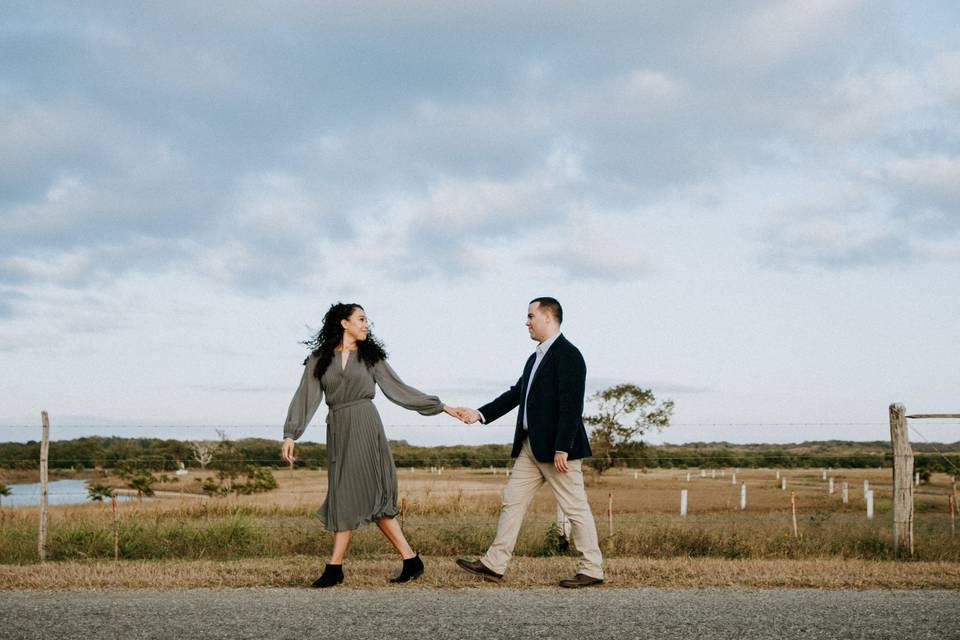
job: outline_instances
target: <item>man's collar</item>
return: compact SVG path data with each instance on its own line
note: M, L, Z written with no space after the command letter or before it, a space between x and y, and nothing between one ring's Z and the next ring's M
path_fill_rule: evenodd
M548 350L561 334L562 333L558 331L557 333L550 337L539 343L537 349L544 353Z

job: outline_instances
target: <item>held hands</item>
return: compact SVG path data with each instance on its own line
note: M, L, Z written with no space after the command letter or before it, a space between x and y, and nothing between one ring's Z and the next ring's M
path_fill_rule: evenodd
M443 405L443 411L449 415L458 419L459 420L464 421L463 412L463 408L457 407L451 407L447 405Z
M477 410L469 408L462 407L460 408L463 417L461 418L465 424L473 424L481 421L481 414Z
M465 407L451 407L444 405L443 410L448 414L460 420L466 424L473 424L481 420L480 414L477 410Z

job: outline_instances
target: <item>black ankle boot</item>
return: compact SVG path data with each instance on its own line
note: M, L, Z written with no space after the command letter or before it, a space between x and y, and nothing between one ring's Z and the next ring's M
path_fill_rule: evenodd
M323 588L332 587L343 582L344 578L342 564L326 564L324 572L317 580L312 583L312 587L317 588Z
M424 565L418 554L412 558L403 560L403 568L400 575L390 580L391 583L404 583L414 579L422 575L424 571Z

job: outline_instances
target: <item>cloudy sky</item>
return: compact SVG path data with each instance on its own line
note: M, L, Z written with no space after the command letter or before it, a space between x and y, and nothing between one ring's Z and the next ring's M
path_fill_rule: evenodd
M51 412L55 437L140 433L187 438L213 432L195 425L237 425L231 433L277 437L301 369L303 344L332 301L362 302L403 378L452 404L480 405L515 380L532 345L523 326L526 304L535 295L555 295L565 306L564 332L586 355L590 390L632 381L676 402L675 424L653 441L887 439L886 406L900 400L912 411L960 411L960 10L950 1L511 2L6 2L0 10L0 420L3 440L36 438L40 409ZM481 429L403 411L379 399L390 436L419 443L504 442L511 438L510 420ZM930 440L960 441L960 424L915 424ZM304 438L324 440L320 417Z

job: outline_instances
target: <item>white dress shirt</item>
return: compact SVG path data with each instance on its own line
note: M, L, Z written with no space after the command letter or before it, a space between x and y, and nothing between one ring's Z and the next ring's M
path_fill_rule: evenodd
M524 398L523 425L524 430L528 432L527 411L527 400L534 377L544 357L549 349L560 335L559 332L539 343L536 349L536 358L532 367L527 384L526 393Z

